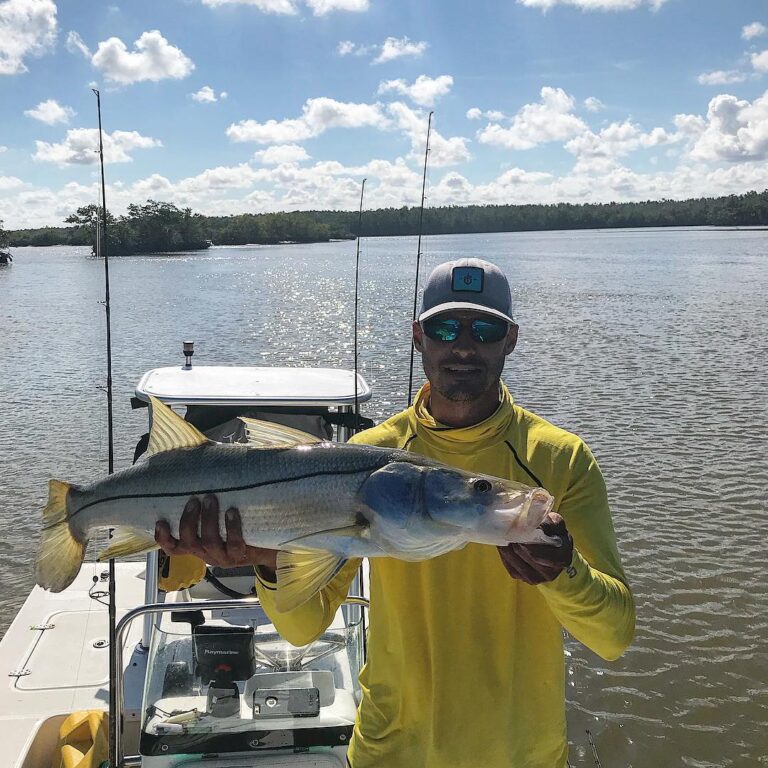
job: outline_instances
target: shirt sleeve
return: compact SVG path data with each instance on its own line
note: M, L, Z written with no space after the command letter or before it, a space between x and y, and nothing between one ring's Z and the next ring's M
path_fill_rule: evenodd
M206 562L193 555L176 555L168 556L161 553L160 557L158 586L162 590L168 592L188 588L202 580L206 572Z
M596 461L586 445L582 444L574 453L571 462L571 481L557 509L562 516L574 541L573 563L551 582L538 585L551 609L564 628L574 637L603 658L610 660L618 658L631 643L635 628L635 608L633 596L622 568L615 537L604 480Z
M361 559L351 559L342 568L333 580L317 594L300 606L291 611L282 613L278 611L275 605L276 583L268 580L257 568L256 589L260 602L265 612L283 638L296 646L307 645L321 635L332 622L336 612L347 596L350 585L361 564Z

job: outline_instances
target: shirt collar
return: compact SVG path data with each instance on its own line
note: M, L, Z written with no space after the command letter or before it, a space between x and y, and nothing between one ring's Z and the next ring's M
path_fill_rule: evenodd
M428 409L430 393L430 385L428 381L417 393L411 412L414 430L420 439L437 450L452 453L469 453L502 441L514 416L514 403L511 393L502 381L499 386L500 402L498 408L490 417L474 425L454 428L436 421Z

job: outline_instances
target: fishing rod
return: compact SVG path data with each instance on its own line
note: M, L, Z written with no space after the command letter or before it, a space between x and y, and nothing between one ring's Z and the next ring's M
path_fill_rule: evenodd
M109 257L107 243L107 216L100 93L98 89L91 89L96 97L97 105L99 140L99 157L101 177L101 225L98 229L97 240L98 253L104 258L106 335L107 371L108 457L108 474L114 473L113 406L112 382L111 316L109 270ZM116 634L115 561L111 557L108 562L108 626L110 671L109 682L109 720L108 724L109 744L109 765L116 768L117 764L117 729L123 725L117 722L117 682L113 673L116 656L115 640Z
M429 143L430 139L432 119L434 112L430 110L428 121L428 125L425 151L421 201L418 234L416 268L416 276L415 280L412 322L416 321L417 309L419 274L420 266L423 219L425 203L426 184L428 164L428 160L430 149ZM411 343L409 375L408 399L406 404L406 408L410 407L412 397L414 357L415 349Z
M360 249L362 226L363 201L366 179L362 179L358 223L355 266L355 284L354 307L354 332L353 336L354 356L354 419L353 434L357 433L360 425L360 417L358 383L358 329L359 271Z

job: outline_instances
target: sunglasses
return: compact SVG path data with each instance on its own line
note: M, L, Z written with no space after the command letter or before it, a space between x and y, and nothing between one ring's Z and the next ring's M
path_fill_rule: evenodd
M432 340L448 343L455 341L461 333L461 329L465 322L458 319L449 317L436 317L424 320L421 324L424 333ZM485 319L474 319L469 323L472 338L479 343L496 343L505 338L509 329L509 324L502 319L489 318Z

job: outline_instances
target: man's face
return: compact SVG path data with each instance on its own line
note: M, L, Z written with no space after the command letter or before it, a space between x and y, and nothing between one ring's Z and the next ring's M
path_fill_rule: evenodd
M510 324L506 337L497 342L483 343L472 337L471 324L473 319L487 320L490 316L477 311L460 310L443 313L440 318L454 318L462 322L459 336L452 342L439 341L428 337L418 322L413 323L413 338L415 347L422 355L423 368L433 390L449 400L464 402L478 399L497 388L507 355L515 348L519 326Z

